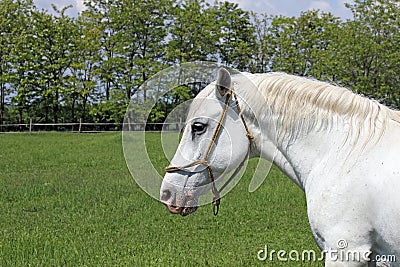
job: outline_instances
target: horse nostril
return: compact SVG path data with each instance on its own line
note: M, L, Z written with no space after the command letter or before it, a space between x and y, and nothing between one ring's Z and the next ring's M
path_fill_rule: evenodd
M162 192L161 199L162 201L166 201L170 199L171 197L171 192L169 190L165 190Z

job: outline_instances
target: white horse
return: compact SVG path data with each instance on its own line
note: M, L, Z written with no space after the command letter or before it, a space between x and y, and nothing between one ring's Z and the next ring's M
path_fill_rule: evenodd
M271 160L306 193L308 216L313 235L319 247L326 252L338 252L332 256L326 253L325 266L399 266L400 254L400 112L392 110L376 102L353 93L347 89L321 82L280 73L235 75L231 77L228 71L221 69L216 82L209 85L196 97L190 109L185 130L177 151L171 162L171 166L165 176L160 191L160 199L172 213L187 215L196 210L199 196L214 186L213 180L224 172L234 169L249 156ZM379 262L379 256L385 257L394 255L393 261ZM225 117L220 117L225 109L224 103L230 106ZM246 123L253 139L246 138ZM238 103L231 97L231 93L238 95ZM215 130L221 122L223 128L219 131ZM241 114L245 123L240 122Z

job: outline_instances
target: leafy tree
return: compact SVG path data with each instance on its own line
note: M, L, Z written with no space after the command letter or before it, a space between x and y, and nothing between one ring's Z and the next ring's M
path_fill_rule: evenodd
M344 35L341 43L342 55L340 60L344 67L342 76L346 83L359 92L392 106L399 107L400 89L399 83L400 53L400 7L397 1L381 0L376 1L368 0L365 1L357 0L352 4L347 6L353 11L354 20L347 22L343 30Z
M119 34L120 28L118 21L119 10L123 7L123 1L93 0L91 1L86 1L85 4L87 8L87 17L93 19L92 23L97 26L102 34L100 40L100 46L101 60L98 62L99 66L98 73L101 80L101 84L104 89L104 96L106 101L110 100L111 91L113 86L118 86L116 82L118 70L121 70L121 61L118 55L118 49L121 42L121 35Z
M213 8L214 18L212 22L215 28L214 32L218 32L217 40L209 40L218 43L218 55L223 64L229 65L242 71L249 70L255 48L255 30L250 19L250 13L239 8L237 4L226 1L224 2L216 2Z
M215 45L218 37L212 24L216 24L216 20L212 20L212 14L208 4L203 0L187 0L176 3L172 8L173 19L172 19L169 32L170 38L168 43L166 59L168 60L170 64L180 64L185 62L200 61L215 59L214 53L216 52Z
M18 106L20 121L22 121L24 110L29 112L31 116L36 116L38 120L49 122L51 117L53 122L58 123L61 112L60 105L65 98L66 90L66 80L68 76L69 67L72 62L73 38L73 19L65 15L66 8L58 12L58 16L48 14L44 11L38 11L33 8L26 11L29 18L23 21L25 25L20 24L19 28L23 34L20 39L13 63L16 77L13 80L13 86L17 89L17 94L14 98L14 103Z
M7 101L10 101L10 96L15 93L13 89L15 89L13 83L18 80L17 74L15 71L15 63L18 52L19 53L25 39L27 16L29 16L29 10L33 9L33 5L32 1L26 0L15 1L9 0L4 0L0 2L0 124L3 124L6 114Z
M76 35L76 29L74 26L74 19L67 16L65 12L69 7L64 8L60 11L53 6L58 15L56 16L41 12L34 13L34 21L32 29L35 37L37 35L38 42L32 43L32 48L35 54L33 69L27 71L33 71L35 77L32 77L33 84L36 84L36 99L32 99L43 105L44 111L44 121L50 121L49 115L52 115L54 123L58 123L60 112L60 105L65 99L67 92L67 81L69 74L68 72L73 60L74 43L74 39Z
M340 26L339 19L328 13L322 13L316 10L304 12L297 18L277 17L273 18L271 30L272 40L275 40L275 53L273 54L272 69L282 71L301 76L312 76L316 78L320 78L327 75L332 64L330 59L335 52L334 39Z
M264 73L271 70L272 61L275 50L275 46L271 31L273 18L267 14L259 14L251 11L251 17L254 24L255 43L254 54L250 71L255 72Z
M71 73L69 98L71 109L71 119L77 121L78 117L84 121L89 120L89 108L90 100L96 100L98 92L99 64L101 60L100 49L100 41L102 34L100 25L96 24L97 20L92 17L93 13L88 12L84 12L77 18L77 35L74 43L75 49L73 54L74 58L70 68ZM80 111L80 115L77 115L75 111L77 107Z
M171 18L170 14L172 6L172 0L150 0L148 1L138 1L125 3L118 11L118 22L120 25L121 42L118 53L122 58L123 62L122 67L119 72L118 83L125 91L125 101L129 101L143 82L166 66L164 60L166 45L166 39L168 34L167 23Z
M1 0L0 8L0 124L31 119L44 122L75 121L122 122L127 104L132 100L145 105L155 101L153 93L141 85L161 69L191 61L213 61L222 63L243 71L259 72L282 71L302 76L310 76L344 85L393 107L400 108L400 7L397 0L357 0L347 5L353 13L353 20L342 21L331 14L315 10L303 12L299 17L271 16L267 14L250 13L227 1L215 1L212 5L204 0L150 0L120 1L98 0L84 1L88 9L74 18L65 15L67 9L55 10L54 14L36 8L31 0ZM190 81L183 71L179 76L180 86L159 100L151 113L150 122L161 122L167 117L168 113L183 101L195 96L204 84ZM145 122L144 114L138 107L130 121ZM159 82L165 85L177 82L172 79Z
M32 48L33 43L37 37L36 35L32 34L33 14L38 11L30 0L18 1L14 2L14 11L6 10L10 16L14 17L9 21L13 28L13 39L10 47L1 51L8 51L10 54L9 61L10 67L5 75L8 75L7 84L12 90L14 96L11 101L9 118L10 122L15 122L13 118L14 114L18 117L17 122L22 123L30 116L24 113L29 113L33 108L30 104L30 99L34 90L34 85L28 82L30 77L35 76L29 71L29 67L33 64L31 60L35 57Z

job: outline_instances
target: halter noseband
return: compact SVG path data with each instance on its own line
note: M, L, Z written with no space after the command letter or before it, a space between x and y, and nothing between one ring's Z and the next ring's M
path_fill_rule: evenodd
M199 165L205 165L208 171L208 174L212 183L212 191L214 195L212 204L214 208L214 215L218 214L220 202L220 194L224 188L228 185L239 172L243 166L245 161L248 157L250 152L252 141L254 137L249 131L248 127L241 111L236 93L231 89L229 89L226 98L224 108L216 128L212 137L211 143L209 145L206 153L203 159L195 161L187 165L183 166L170 166L165 169L167 173L171 173L184 170L191 167ZM210 155L215 145L214 145L220 134L222 127L224 121L229 107L229 102L232 94L233 95L241 119L246 131L246 135L249 141L248 149L246 155L244 159L239 165L230 177L222 186L219 191L216 187L215 178L213 174L212 169L208 161Z

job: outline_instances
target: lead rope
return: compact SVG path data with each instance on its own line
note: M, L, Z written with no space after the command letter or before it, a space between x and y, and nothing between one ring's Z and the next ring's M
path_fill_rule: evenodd
M250 153L252 142L254 136L250 132L247 125L241 110L237 96L235 92L231 88L227 94L224 108L219 121L217 127L214 132L211 142L208 147L204 158L183 166L171 166L164 169L169 173L184 170L191 167L203 164L207 167L209 177L212 183L212 191L214 195L212 203L213 205L213 212L215 216L218 215L220 202L220 194L224 188L228 185L239 172L243 166ZM215 180L211 167L208 162L209 155L211 154L212 150L222 128L222 124L225 119L229 105L229 101L232 94L233 94L236 105L241 119L246 131L246 135L249 141L248 150L245 157L227 181L223 185L219 191L216 187Z

